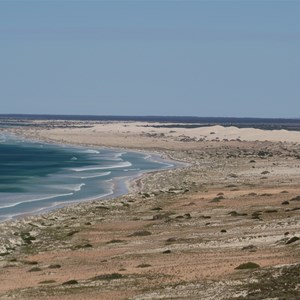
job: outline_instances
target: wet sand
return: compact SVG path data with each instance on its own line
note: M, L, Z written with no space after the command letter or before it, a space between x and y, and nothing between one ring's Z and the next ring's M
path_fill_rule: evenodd
M37 122L34 127L13 129L15 133L52 142L56 142L150 150L190 165L185 167L149 174L131 183L131 190L128 195L107 201L95 201L66 207L48 214L0 224L1 229L0 238L0 299L129 299L299 299L300 253L299 249L300 225L299 211L300 207L300 156L299 133L260 131L249 129L232 134L232 128L199 128L197 132L187 129L158 128L145 123L128 122L124 123L74 122L51 122L44 124ZM254 262L259 268L239 270L235 268L246 262Z

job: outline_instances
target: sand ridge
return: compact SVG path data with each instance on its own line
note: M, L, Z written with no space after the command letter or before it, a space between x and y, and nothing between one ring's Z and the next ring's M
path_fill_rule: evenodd
M167 149L171 148L185 148L195 147L192 143L206 141L264 141L279 142L300 143L300 131L274 130L265 130L250 128L239 128L232 126L226 127L218 125L195 128L186 128L178 127L177 123L121 122L111 121L113 122L75 121L37 121L33 123L36 126L29 128L25 128L20 127L14 130L18 133L35 138L39 138L50 141L112 147L137 148L163 148ZM186 146L187 141L190 144Z

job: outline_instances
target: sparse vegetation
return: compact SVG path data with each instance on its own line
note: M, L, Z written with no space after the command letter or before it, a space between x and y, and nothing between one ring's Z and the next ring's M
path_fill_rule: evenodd
M38 267L34 267L30 269L29 268L28 272L37 272L42 271L42 269Z
M38 283L41 284L49 284L56 283L56 281L54 280L45 280Z
M69 280L61 284L64 285L74 285L78 284L78 281L73 279L74 280Z
M147 264L143 263L145 264L141 264L136 267L138 268L146 268L151 267L151 264Z
M241 264L234 269L236 269L240 270L249 269L254 269L259 268L261 267L257 264L252 262L249 262Z
M90 280L94 281L103 280L111 280L120 279L124 277L124 275L117 273L114 273L110 274L104 274L98 275L90 279Z
M129 237L140 237L147 236L151 235L151 232L144 230L140 231L139 231L132 233L134 234L129 235Z
M47 267L50 269L57 269L61 268L61 265L59 264L52 264Z

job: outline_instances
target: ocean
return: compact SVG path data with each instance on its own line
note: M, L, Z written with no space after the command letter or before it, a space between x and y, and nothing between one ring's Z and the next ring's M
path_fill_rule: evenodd
M25 126L33 126L32 120L63 120L86 121L132 121L149 122L172 123L178 123L175 127L190 128L194 128L206 126L219 125L227 127L228 126L235 126L239 128L254 128L268 130L278 130L283 129L287 130L300 131L300 118L289 119L285 118L264 118L220 117L206 117L184 116L131 116L87 115L33 115L25 114L27 115L13 114L0 114L0 127ZM171 126L168 123L165 127ZM164 127L162 123L159 127ZM173 129L174 125L172 125Z
M0 222L31 214L41 213L73 203L101 198L106 198L118 196L127 192L126 181L143 173L155 170L171 168L173 165L147 154L102 148L88 148L77 146L48 144L21 139L13 136L2 134L0 138Z

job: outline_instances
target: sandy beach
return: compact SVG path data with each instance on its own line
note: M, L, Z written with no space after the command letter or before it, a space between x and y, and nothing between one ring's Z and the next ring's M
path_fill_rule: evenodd
M121 148L157 153L163 157L189 163L184 167L152 173L131 182L129 194L106 201L93 201L70 206L39 216L34 216L0 224L0 299L135 299L295 299L300 299L299 277L300 271L300 220L299 215L300 203L300 132L293 131L213 126L194 128L185 128L169 123L77 121L39 121L32 122L31 126L3 129L28 138L50 142Z

